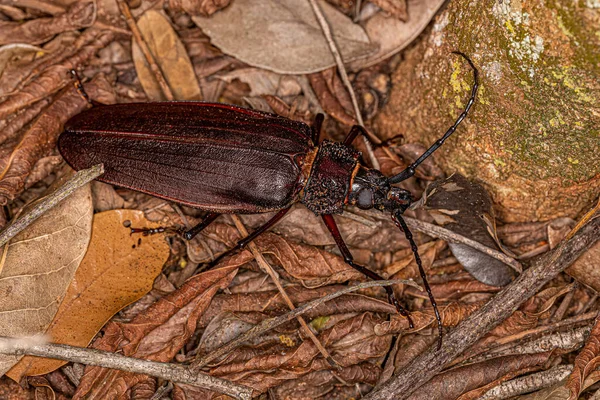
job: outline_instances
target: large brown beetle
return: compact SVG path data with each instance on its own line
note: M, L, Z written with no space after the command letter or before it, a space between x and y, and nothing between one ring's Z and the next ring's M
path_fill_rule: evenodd
M99 180L204 210L210 212L201 223L183 234L186 239L191 239L223 213L257 213L278 211L267 223L239 242L235 249L241 248L277 223L289 210L294 203L299 202L321 217L335 240L347 264L376 281L384 278L355 262L340 233L332 215L342 213L344 205L349 204L364 209L374 208L391 214L393 221L405 234L410 244L438 322L440 346L442 335L441 319L418 254L417 246L402 216L413 200L410 191L391 186L413 176L417 167L443 144L467 115L475 100L479 83L477 69L466 55L457 53L466 59L473 70L474 82L469 100L464 110L445 134L405 170L392 177L387 177L377 170L367 168L360 163L360 153L350 145L364 129L357 125L353 127L343 142L318 141L323 117L318 115L312 128L305 124L275 115L246 109L231 105L199 102L168 102L104 105L93 107L68 121L58 143L60 151L67 162L77 171L103 162L105 171ZM385 287L389 300L413 325L409 315L397 301L391 287Z

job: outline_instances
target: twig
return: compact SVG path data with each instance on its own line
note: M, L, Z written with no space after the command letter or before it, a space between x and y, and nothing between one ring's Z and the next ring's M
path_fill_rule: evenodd
M433 346L411 362L390 380L364 398L369 400L398 399L405 399L439 372L455 358L514 312L523 303L532 296L545 284L570 265L589 248L600 239L600 218L597 214L593 217L589 217L587 223L574 233L569 235L558 247L536 259L532 266L528 269L481 308L473 313L446 336L443 347L439 351Z
M399 284L406 284L421 289L413 280L386 280L384 281L371 281L362 283L355 286L349 287L307 303L289 312L280 316L264 320L260 324L256 325L236 338L195 362L191 364L195 369L200 369L207 365L212 361L232 351L244 343L297 317L309 311L326 302L343 295L349 293L366 288Z
M498 400L516 397L522 394L529 393L555 385L567 377L573 369L573 364L560 365L544 371L517 378L503 383L489 390L479 398L481 400Z
M46 212L55 206L78 189L104 173L102 164L98 164L88 169L78 171L75 175L52 193L44 198L23 216L19 217L0 233L0 247L4 246L7 242L32 223Z
M336 63L339 74L350 95L358 125L364 126L364 123L353 88L349 79L339 50L332 34L331 29L316 0L308 0L319 23L330 49ZM380 165L375 156L371 144L364 135L363 138L372 167L378 170L380 169Z
M520 273L524 270L519 262L503 253L494 249L488 247L478 242L439 226L412 218L404 217L407 224L410 228L436 238L442 239L449 242L464 244L504 263Z
M188 367L181 365L144 360L125 356L105 351L58 344L42 343L37 339L29 340L0 337L0 353L19 356L26 355L44 357L102 367L115 369L157 377L175 382L182 383L204 388L213 391L229 395L238 399L248 400L252 399L252 388L200 373L192 373Z
M291 310L295 310L295 306L287 294L280 281L278 276L272 268L266 261L255 244L251 241L248 246L262 270L267 273L275 284L279 292L286 303ZM306 322L301 316L297 316L296 318L302 327L304 331L313 342L319 351L332 367L340 370L341 368L337 362L333 359L329 353L320 342ZM240 219L236 215L232 215L232 218L238 230L244 237L248 237L248 233Z
M120 9L135 40L146 60L150 68L167 101L174 101L174 96L154 56L142 36L141 32L138 27L125 0L117 0Z

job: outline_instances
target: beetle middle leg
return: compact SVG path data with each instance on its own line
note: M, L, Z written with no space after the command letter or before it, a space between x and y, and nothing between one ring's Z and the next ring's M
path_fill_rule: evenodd
M321 216L322 218L333 237L346 263L361 273L374 280L384 280L384 278L365 267L354 262L353 256L342 238L336 223L332 215L326 214ZM389 285L384 287L387 293L389 302L395 306L398 312L408 320L410 329L414 328L414 325L409 313L402 307L396 298L392 289Z
M220 260L234 252L244 248L252 241L262 234L268 230L278 222L291 210L291 206L277 212L273 217L246 237L237 242L236 246L224 252L211 262L209 268L217 264Z

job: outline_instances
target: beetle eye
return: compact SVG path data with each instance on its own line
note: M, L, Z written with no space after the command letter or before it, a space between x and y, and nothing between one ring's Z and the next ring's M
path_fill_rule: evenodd
M358 193L357 200L357 206L362 209L369 209L373 207L373 195L371 191L367 190L362 190Z

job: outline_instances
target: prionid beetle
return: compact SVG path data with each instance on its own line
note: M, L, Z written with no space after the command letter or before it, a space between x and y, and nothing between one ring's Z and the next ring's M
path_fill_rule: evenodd
M342 213L344 205L354 205L363 209L373 208L390 213L394 222L404 233L409 242L437 319L440 347L443 333L440 315L425 274L414 239L402 216L412 201L411 192L392 185L413 176L417 167L443 144L467 115L475 100L478 88L478 71L466 54L455 52L466 59L473 71L474 82L469 100L464 110L443 136L403 171L392 177L386 177L380 171L360 165L360 153L350 146L359 133L365 133L364 127L355 125L342 143L318 140L324 115L318 114L312 128L305 124L275 115L224 104L193 102L160 102L95 106L68 120L59 139L58 146L65 160L77 171L102 162L106 171L99 180L204 210L209 212L202 222L183 235L190 240L223 213L257 213L278 211L269 221L238 243L235 249L241 248L277 223L297 201L321 217L334 239L346 263L372 279L381 280L381 276L354 261L332 215ZM388 299L413 327L412 320L396 299L391 287L386 287ZM79 91L87 98L80 82Z

